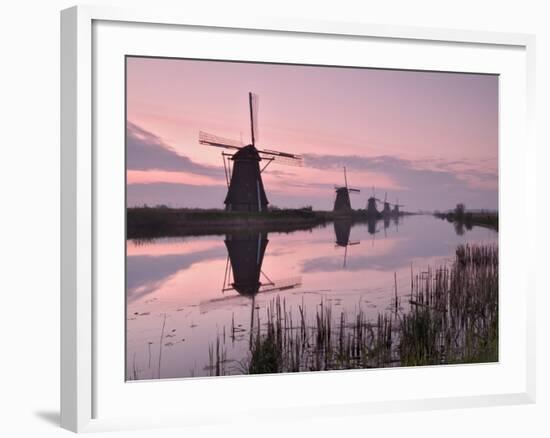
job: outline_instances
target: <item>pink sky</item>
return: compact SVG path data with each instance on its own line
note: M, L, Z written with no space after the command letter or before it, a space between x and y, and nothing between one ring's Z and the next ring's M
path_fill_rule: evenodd
M199 145L197 133L201 130L250 143L250 132L247 93L251 91L259 95L259 147L305 155L305 167L299 168L272 164L263 175L267 196L272 204L293 207L308 205L321 209L331 209L334 198L333 185L343 183L342 165L347 167L350 185L361 189L361 194L352 196L353 208L363 208L374 185L378 196L387 191L391 201L398 197L408 210L452 208L458 202L465 202L468 208L497 208L498 200L498 77L490 75L284 65L128 57L127 62L127 119L129 123L127 149L128 204L165 204L188 207L222 207L226 189L220 149Z

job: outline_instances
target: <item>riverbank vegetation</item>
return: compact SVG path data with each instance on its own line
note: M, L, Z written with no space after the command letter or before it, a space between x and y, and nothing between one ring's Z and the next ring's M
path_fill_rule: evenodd
M329 212L314 212L311 208L291 209L271 209L267 212L233 212L217 209L189 209L185 208L177 209L160 206L154 207L144 207L127 208L127 238L159 237L212 234L223 234L235 228L252 227L259 230L272 231L294 231L304 228L308 228L326 223L330 216Z
M443 219L454 224L458 234L463 234L464 229L471 230L473 226L480 226L496 230L498 231L498 227L499 221L498 212L488 211L467 211L465 205L460 202L453 211L443 213L435 211L434 216L438 218Z
M215 349L210 346L210 371L212 375L240 372L252 374L385 367L494 362L498 360L498 247L494 245L465 245L457 248L452 264L411 275L410 292L399 294L396 287L390 310L379 314L374 321L368 320L360 305L354 314L343 312L335 314L330 304L321 301L310 318L304 305L298 306L297 312L287 308L285 300L277 297L270 302L267 309L267 318L261 322L258 312L249 337L249 355L243 360L232 360L240 365L237 371L225 366L228 360L218 338Z
M153 207L144 206L127 208L127 239L134 239L193 235L224 234L236 229L253 228L261 231L288 232L311 228L317 226L324 225L340 218L347 218L354 221L368 221L365 210L354 210L343 213L337 213L330 211L321 211L313 210L310 206L294 209L271 207L266 212L253 212L229 211L218 209L204 209L170 208L162 205Z

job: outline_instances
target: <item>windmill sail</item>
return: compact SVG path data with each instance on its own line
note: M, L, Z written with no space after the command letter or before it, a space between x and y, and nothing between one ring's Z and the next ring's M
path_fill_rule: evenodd
M198 140L200 144L232 150L236 152L221 153L224 161L224 169L228 183L228 191L224 203L228 211L262 212L267 210L268 202L261 176L262 172L273 162L290 165L302 166L302 157L298 155L269 149L258 149L257 145L259 137L258 118L259 99L257 95L249 92L248 97L250 124L251 143L245 146L242 141L238 141L200 131ZM266 161L261 168L260 161Z
M251 143L254 147L256 145L259 139L258 119L259 103L259 97L257 94L249 92L249 104L250 112L251 134Z
M278 292L293 289L302 285L302 280L300 276L292 277L282 279L278 279L270 283L261 286L259 292L263 293L272 292Z
M270 160L274 161L279 164L301 167L303 166L303 160L302 156L294 154L281 152L276 151L267 149L261 149L257 151L263 159Z
M242 142L237 140L230 139L214 135L203 131L199 131L199 143L205 145L213 146L230 149L239 149L244 146Z

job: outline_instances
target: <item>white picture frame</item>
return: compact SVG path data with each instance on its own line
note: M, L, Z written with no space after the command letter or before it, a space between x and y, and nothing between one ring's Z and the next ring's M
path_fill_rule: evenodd
M513 98L521 100L521 126L517 132L505 131L502 141L505 145L510 135L524 144L520 150L508 150L500 160L501 204L511 197L520 196L526 204L534 206L523 219L529 223L526 242L511 241L505 245L504 255L511 255L517 249L534 245L536 208L535 191L535 145L532 132L534 84L535 39L533 35L385 26L361 23L318 22L305 20L245 17L229 22L215 15L195 16L182 11L130 10L106 7L79 6L62 11L61 16L61 416L61 427L77 432L128 428L157 427L208 423L214 412L218 422L239 418L285 415L299 417L403 411L407 410L531 403L535 401L535 342L534 275L527 256L509 282L516 281L521 298L520 351L513 387L481 393L416 395L414 387L406 394L368 399L347 397L345 392L330 400L317 394L290 407L281 406L269 412L251 404L226 414L214 405L207 414L198 403L195 414L182 415L179 410L168 411L160 404L146 417L121 408L119 413L112 407L107 415L98 415L107 394L114 400L113 404L124 405L116 396L118 389L109 394L109 381L118 379L116 374L108 378L104 374L106 355L97 354L103 348L102 333L111 324L104 312L105 300L97 300L98 287L105 279L101 279L102 248L97 239L103 232L98 205L102 202L101 185L113 175L103 168L104 159L96 155L97 140L102 135L95 124L103 117L98 114L101 98L96 94L101 68L94 64L103 49L102 36L95 26L101 23L151 27L153 32L182 28L199 30L203 34L231 29L253 40L263 33L279 37L305 38L312 36L343 38L347 41L369 40L400 44L446 45L513 52L522 65L515 66L527 83L515 84L522 91ZM285 376L274 384L296 385L298 378L302 384L313 388L325 381L329 385L353 385L353 379L365 378L366 374L348 373ZM217 385L220 392L234 390L255 391L251 384L272 388L274 377L250 377L246 378L225 378ZM154 382L132 390L132 399L141 391L148 396L170 391L169 386L186 384L189 388L212 387L213 381L201 384L199 379L186 382ZM500 239L509 239L515 218L505 219L503 214ZM440 373L435 367L414 371L420 380L434 373L445 379L447 372ZM475 376L478 368L462 366L461 370ZM109 232L120 234L120 224ZM124 44L112 44L124 52ZM523 165L513 166L519 159ZM503 185L509 189L503 194ZM511 180L519 183L512 187ZM120 180L108 180L115 184Z

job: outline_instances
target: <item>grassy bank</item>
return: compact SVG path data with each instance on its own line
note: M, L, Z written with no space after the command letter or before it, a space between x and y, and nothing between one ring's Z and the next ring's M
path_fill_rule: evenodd
M326 212L314 212L308 209L276 210L263 213L231 212L215 209L178 209L141 207L141 208L127 208L127 238L156 237L210 234L222 234L235 228L252 227L259 230L274 231L291 231L323 224L329 220L330 214Z
M435 213L434 216L452 223L456 224L457 227L462 227L469 230L474 226L479 226L493 229L498 231L499 220L498 213L490 212L466 212L463 214L458 214L455 212L450 212L448 213Z
M375 321L368 320L360 308L352 315L342 312L334 314L329 304L321 302L310 319L304 304L293 311L287 308L285 300L278 297L269 303L266 320L260 321L259 312L254 326L251 330L248 357L240 361L239 372L252 374L381 367L490 362L498 361L498 246L458 246L452 266L428 270L411 277L410 295L406 294L408 303L402 303L396 289L394 310L379 314ZM218 339L215 350L210 348L210 369L212 374L225 374L226 355Z
M253 228L260 231L287 232L310 228L328 223L341 217L347 217L353 220L364 220L364 214L360 211L353 211L346 215L338 214L327 211L315 211L310 208L294 209L271 209L266 212L233 212L217 209L175 209L164 207L138 207L127 209L127 238L132 239L190 235L223 234L234 229L245 228Z

